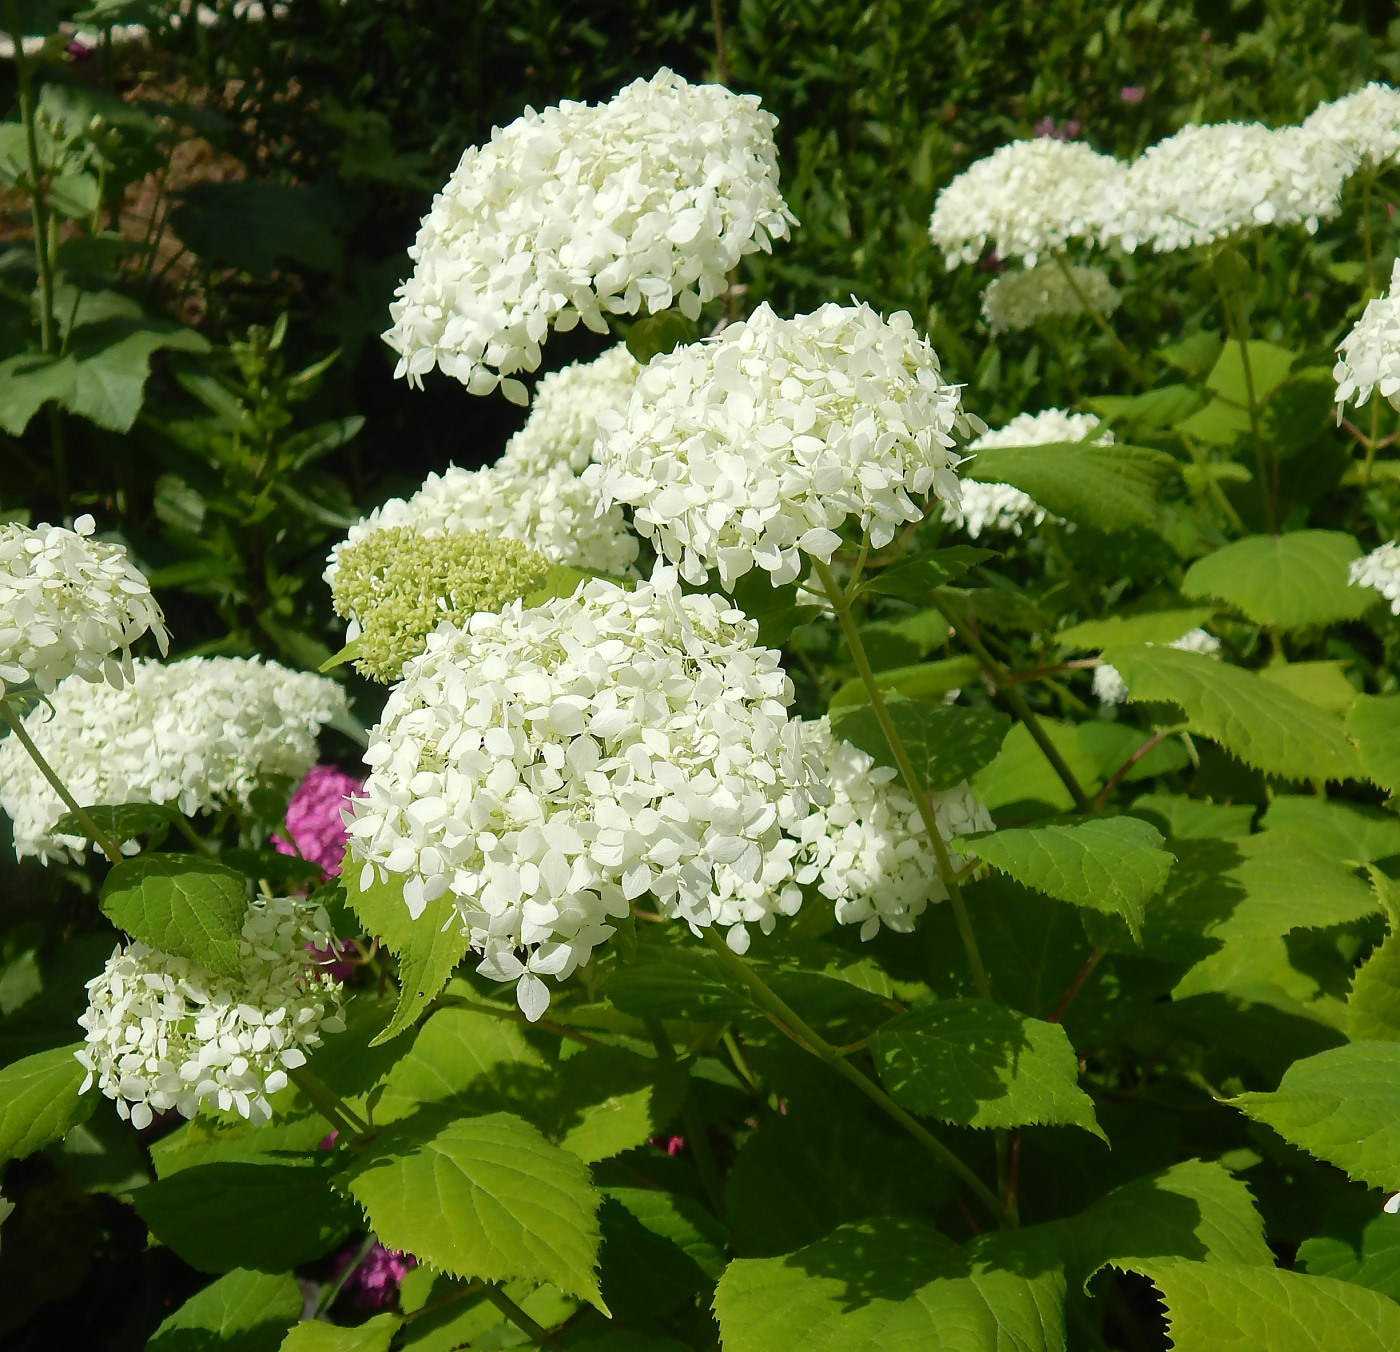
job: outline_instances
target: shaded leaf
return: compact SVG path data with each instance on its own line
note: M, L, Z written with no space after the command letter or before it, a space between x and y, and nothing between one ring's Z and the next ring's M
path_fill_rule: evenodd
M301 1313L304 1296L291 1274L271 1275L236 1268L197 1292L162 1322L146 1345L148 1352L276 1352L289 1328Z
M953 788L996 758L1011 724L1010 718L996 709L927 704L912 699L891 699L886 703L892 722L921 782L931 793ZM872 707L867 704L832 713L832 731L871 756L876 764L895 768L894 756Z
M153 803L130 803L112 806L88 806L84 810L96 826L118 842L132 839L163 826L167 826L179 816L175 809ZM86 837L86 828L74 813L65 813L50 829L51 834Z
M0 1162L22 1158L62 1138L73 1125L88 1119L100 1098L96 1093L78 1094L87 1072L74 1058L82 1043L39 1052L0 1068Z
M317 1319L304 1320L293 1327L282 1342L280 1352L388 1352L391 1341L404 1321L400 1315L385 1311L356 1326L339 1326Z
M1359 694L1346 719L1346 732L1355 741L1363 770L1372 781L1392 793L1400 793L1400 695L1375 696Z
M863 581L861 590L899 597L916 603L926 603L932 590L963 578L971 568L995 556L993 550L959 545L920 553L872 574Z

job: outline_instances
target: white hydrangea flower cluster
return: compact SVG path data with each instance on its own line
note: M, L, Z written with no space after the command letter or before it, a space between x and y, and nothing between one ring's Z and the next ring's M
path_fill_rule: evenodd
M929 226L930 237L944 254L948 269L979 260L989 241L1001 258L1022 258L1028 268L1035 266L1040 256L1061 251L1073 240L1100 241L1108 223L1117 218L1124 189L1124 167L1112 156L1100 154L1081 142L1041 137L1010 142L968 168L939 192Z
M775 585L796 580L803 553L827 563L840 542L838 529L853 515L878 549L889 543L901 525L923 519L912 497L958 498L952 433L969 434L972 426L960 409L960 389L941 380L937 356L903 311L884 321L871 307L826 305L814 313L783 320L764 303L746 320L730 324L710 339L652 359L640 376L625 415L599 415L605 433L598 464L583 472L603 503L633 506L635 526L695 585L716 567L726 588L756 565L769 572Z
M572 598L475 614L464 630L442 625L390 695L364 760L372 768L362 795L351 803L348 841L365 887L377 873L405 876L404 899L415 918L434 898L450 894L485 975L515 984L520 1009L537 1020L550 1002L544 974L565 978L614 932L610 921L627 915L631 901L650 891L663 914L700 926L737 923L746 916L722 914L714 876L722 866L751 883L780 839L780 825L805 815L804 765L797 725L786 718L793 691L776 652L756 645L757 627L722 597L683 594L675 570L662 567L631 593L601 579L588 582Z
M1304 121L1302 126L1346 147L1358 164L1376 168L1395 157L1400 148L1400 91L1379 82L1371 82L1361 89L1334 101L1321 103Z
M1034 527L1046 519L1047 512L1028 495L1011 485L963 479L960 503L945 502L942 515L945 522L962 529L975 539L988 530L1010 530L1019 536L1027 520ZM1093 414L1068 413L1052 408L1034 414L1022 412L1000 429L989 430L968 444L967 453L973 457L978 450L1001 446L1027 446L1086 440L1099 425L1099 419ZM1095 444L1107 445L1113 442L1113 432L1106 430L1095 438ZM1061 518L1050 518L1060 525Z
M1400 616L1400 546L1392 540L1351 563L1349 573L1350 585L1372 588L1380 593L1390 604L1392 613Z
M130 681L120 690L68 678L24 720L27 733L78 802L85 804L173 803L186 815L234 804L247 811L253 790L277 777L299 781L316 761L319 729L346 710L344 691L332 680L256 659L191 657L166 665L150 660L135 661ZM0 807L12 819L16 856L62 861L83 856L84 838L51 834L66 807L13 736L0 741Z
M1121 704L1128 698L1129 690L1119 671L1109 663L1094 668L1092 688L1097 699L1105 706L1115 706ZM1217 656L1221 647L1220 640L1203 629L1195 628L1166 646L1176 649L1211 656Z
M398 291L385 341L401 355L396 373L418 383L436 365L478 394L490 393L500 382L507 396L525 403L525 388L512 373L535 370L550 327L565 331L581 320L594 331L607 332L604 314L656 313L676 303L691 320L727 286L726 276L746 255L787 237L794 219L780 195L773 119L752 95L737 96L718 84L694 86L665 68L650 80L638 79L604 105L569 102L525 114L466 153L424 220L410 255L415 271Z
M1004 272L994 279L983 293L981 311L992 333L1026 330L1041 318L1078 315L1085 312L1084 299L1094 311L1106 317L1121 305L1121 295L1101 270L1074 265L1069 267L1074 285L1067 280L1059 264L1051 261L1026 269Z
M509 439L497 468L512 468L523 474L545 474L553 465L565 462L576 475L594 460L598 437L597 414L604 409L620 413L627 407L641 367L624 344L616 345L591 362L576 362L543 377L535 390L531 411L524 426Z
M86 1031L85 1045L74 1055L87 1071L80 1093L95 1085L138 1130L150 1126L155 1114L173 1109L190 1119L204 1103L260 1123L272 1116L267 1096L287 1087L287 1072L306 1064L306 1051L321 1045L321 1034L344 1031L341 988L308 949L333 956L338 948L325 909L301 898L257 898L248 907L239 944L240 979L230 978L137 942L117 947L102 973L86 984L90 1003L78 1022Z
M1358 407L1364 406L1375 389L1394 407L1400 408L1400 259L1393 266L1390 288L1386 295L1370 301L1360 318L1339 345L1340 356L1333 369L1339 420L1344 405L1351 401Z
M8 685L34 684L46 694L68 676L120 686L130 670L130 644L149 631L164 655L169 644L161 610L151 595L147 579L128 561L124 547L91 540L96 525L91 515L79 516L73 530L45 524L32 529L16 523L0 523L0 698Z

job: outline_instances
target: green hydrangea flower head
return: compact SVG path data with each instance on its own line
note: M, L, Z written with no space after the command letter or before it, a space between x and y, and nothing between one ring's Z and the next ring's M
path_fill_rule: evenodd
M390 527L373 531L341 552L332 590L334 609L350 622L349 638L356 644L355 665L360 672L386 685L399 680L405 663L425 649L427 636L444 620L461 623L478 611L494 611L540 587L551 567L544 556L524 542L480 532L450 532L426 537L407 527Z

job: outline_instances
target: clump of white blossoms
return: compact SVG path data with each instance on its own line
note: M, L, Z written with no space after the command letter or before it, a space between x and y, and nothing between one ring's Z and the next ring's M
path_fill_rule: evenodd
M766 305L706 340L654 358L642 372L625 415L600 415L599 424L607 433L597 464L583 474L607 507L619 503L634 507L634 526L695 585L716 567L726 588L756 565L770 574L775 585L795 580L802 570L802 553L827 563L840 542L838 531L850 516L869 532L873 548L883 548L902 525L923 519L914 497L958 498L953 433L970 434L971 424L960 408L960 389L943 381L934 349L902 311L885 320L867 306L826 305L814 313L782 320Z
M1393 614L1400 615L1400 546L1392 540L1351 563L1349 573L1349 585L1373 588L1380 593L1390 603Z
M1294 126L1274 130L1260 123L1228 122L1209 125L1190 125L1146 150L1128 169L1124 212L1109 235L1129 251L1145 241L1158 253L1205 245L1254 226L1302 224L1312 234L1321 219L1335 214L1344 182L1356 165L1346 146L1317 132Z
M635 899L650 893L661 913L697 927L741 922L743 913L722 914L715 878L722 868L744 882L759 879L768 852L783 849L781 827L806 815L805 771L798 726L786 717L793 691L776 651L756 645L757 627L723 597L683 594L674 569L662 567L630 593L602 579L589 582L570 598L474 615L463 629L441 626L393 690L364 757L372 772L350 809L349 848L366 887L376 873L402 875L406 905L416 918L434 898L450 895L485 975L515 984L520 1009L537 1020L550 1002L542 974L567 978L609 935Z
M981 311L993 334L1028 329L1041 318L1074 316L1084 313L1087 307L1106 317L1121 305L1121 295L1101 270L1075 265L1068 267L1073 281L1067 278L1059 264L1051 262L1020 270L1009 270L994 278L983 293Z
M27 733L77 801L84 804L173 803L187 815L231 805L249 811L252 791L274 779L300 780L316 762L319 729L345 711L345 694L334 681L255 659L193 657L165 665L150 660L135 661L130 681L120 690L68 678L24 719ZM0 741L0 806L12 821L16 856L36 855L44 861L82 857L84 838L51 833L66 807L14 737Z
M1380 82L1371 82L1361 89L1334 101L1321 103L1304 121L1302 126L1344 146L1348 154L1360 165L1377 168L1394 157L1400 149L1400 91Z
M929 226L930 237L943 253L948 270L977 261L990 243L1001 258L1021 258L1029 268L1043 255L1061 252L1072 240L1100 241L1108 223L1117 218L1124 189L1124 167L1114 157L1100 154L1081 142L1040 137L1008 143L969 167L939 192Z
M78 517L73 530L45 524L32 529L16 523L0 523L0 698L8 686L32 682L45 694L71 674L91 683L105 680L119 687L130 668L130 645L149 631L164 655L169 644L161 609L152 597L147 579L129 562L124 547L91 540L96 525L91 515Z
M1113 706L1123 703L1128 697L1129 690L1119 671L1109 663L1094 668L1092 688L1095 695L1102 705ZM1170 648L1211 656L1217 656L1221 647L1220 640L1203 629L1195 628L1168 644Z
M1340 356L1333 369L1339 422L1343 406L1349 401L1364 407L1375 388L1393 407L1400 408L1400 333L1400 259L1393 266L1390 289L1387 294L1370 301L1360 318L1339 345Z
M960 502L943 504L943 521L965 530L974 539L987 530L1009 530L1019 536L1028 520L1033 527L1046 519L1047 512L1028 495L1011 485L1002 483L986 483L963 478ZM967 445L968 456L973 457L978 450L995 447L1043 445L1087 440L1100 423L1093 414L1068 413L1052 408L1036 413L1020 413L1003 427L985 432ZM1098 445L1112 444L1113 433L1106 430L1093 440Z
M524 426L509 439L497 467L511 467L523 473L543 473L557 463L565 463L577 474L594 460L598 439L597 415L604 409L620 413L627 407L641 367L625 345L618 344L591 362L576 362L543 376L535 390L531 411Z
M650 80L637 79L604 105L569 102L524 114L481 146L469 148L433 204L410 251L414 274L398 288L385 341L401 355L396 373L418 383L435 365L482 395L502 384L505 395L523 403L526 389L512 374L539 368L541 347L551 327L564 331L582 320L591 330L607 332L605 314L657 313L677 303L689 319L727 287L727 274L747 255L788 237L793 218L781 197L772 118L752 95L737 95L718 85L692 85L664 68Z
M239 944L240 977L224 976L136 941L116 949L102 973L87 983L89 1005L78 1023L87 1031L84 1046L74 1055L88 1072L79 1092L86 1092L95 1084L138 1129L149 1127L155 1114L174 1109L189 1119L206 1103L259 1123L272 1116L267 1096L287 1087L289 1071L306 1064L306 1051L321 1045L321 1034L344 1031L341 988L307 949L334 955L338 948L325 909L300 898L257 898L248 907Z

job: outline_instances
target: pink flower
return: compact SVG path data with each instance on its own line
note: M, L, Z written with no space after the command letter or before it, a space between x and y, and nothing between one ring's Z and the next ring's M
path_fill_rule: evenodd
M414 1255L388 1250L376 1240L356 1266L341 1290L350 1295L355 1306L362 1310L378 1310L391 1303L404 1276L418 1264ZM338 1277L353 1260L354 1250L347 1250L338 1257L332 1280Z
M362 788L364 780L346 774L335 766L322 764L312 768L294 794L287 810L286 821L288 832L295 844L277 835L272 835L272 844L279 852L290 855L299 853L331 874L338 874L345 847L346 833L340 810L346 799Z
M685 1138L679 1134L649 1137L648 1143L657 1148L665 1150L668 1156L674 1156L685 1149Z
M1126 104L1136 104L1141 102L1145 96L1145 86L1125 86L1120 91L1120 99Z

